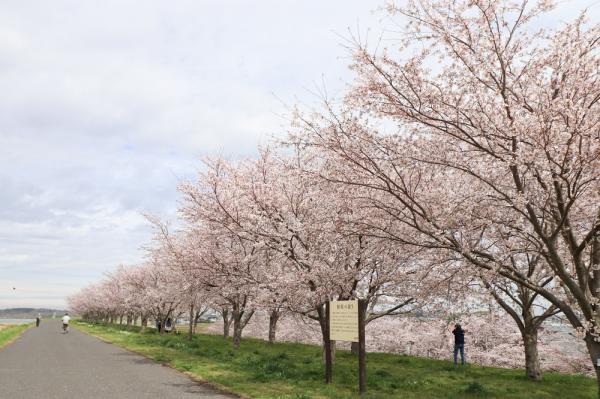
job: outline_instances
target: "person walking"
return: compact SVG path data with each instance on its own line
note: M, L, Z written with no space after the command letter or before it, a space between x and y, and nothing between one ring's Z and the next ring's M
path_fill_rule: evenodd
M70 317L67 312L62 318L63 329L63 333L68 333L69 331L69 327Z
M39 327L41 320L41 315L39 312L36 318L36 327Z
M465 330L463 330L460 324L455 324L455 328L452 332L454 335L454 364L456 367L457 363L458 354L460 351L461 359L461 364L463 365L465 364L464 345L464 340Z

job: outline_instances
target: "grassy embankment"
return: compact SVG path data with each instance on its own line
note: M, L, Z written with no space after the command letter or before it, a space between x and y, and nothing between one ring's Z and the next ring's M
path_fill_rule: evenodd
M23 332L32 326L32 324L22 324L20 325L12 325L8 326L0 325L0 348L2 348L10 343L20 336Z
M334 383L328 386L323 383L323 368L320 348L316 346L290 343L278 343L271 345L261 340L244 338L238 351L232 349L230 340L225 340L219 336L197 334L192 341L187 341L185 334L160 336L152 331L140 335L137 326L128 331L125 326L105 326L76 322L75 326L81 330L186 372L197 378L251 398L295 399L314 398L357 398L357 359L347 351L338 351L334 372ZM542 382L529 382L524 377L524 371L468 365L456 368L449 362L391 354L369 353L367 357L367 382L368 392L363 398L445 399L456 398L504 398L508 399L559 398L580 399L597 397L595 380L583 376L552 373L546 373Z

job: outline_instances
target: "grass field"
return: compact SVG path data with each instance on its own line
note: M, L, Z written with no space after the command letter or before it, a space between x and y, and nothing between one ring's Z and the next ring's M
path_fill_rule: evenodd
M19 335L32 326L32 324L23 324L19 325L0 326L0 348L4 347L18 337Z
M135 327L128 331L125 326L105 326L76 322L75 326L81 330L191 374L197 378L251 398L295 399L314 398L357 398L357 358L346 351L338 351L334 372L334 383L328 386L323 383L323 366L321 362L321 349L317 346L288 343L278 343L271 345L261 340L243 338L241 347L236 351L232 349L230 341L218 336L197 334L192 341L186 340L185 334L160 336L152 331L140 335ZM580 399L597 397L595 380L583 376L552 373L546 373L542 382L530 382L525 379L523 370L513 370L469 365L455 368L451 362L389 354L369 353L367 357L367 393L364 398L446 399L457 398L505 398L510 399L558 398Z

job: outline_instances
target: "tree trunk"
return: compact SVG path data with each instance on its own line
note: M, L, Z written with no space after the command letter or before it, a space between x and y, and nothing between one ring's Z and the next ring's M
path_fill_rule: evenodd
M198 311L196 311L194 316L193 323L193 329L194 333L196 332L198 323L198 320L200 316L200 312Z
M166 321L168 318L168 316L164 317L165 318L160 319L160 327L159 331L160 335L164 335L166 331L165 329L166 325Z
M234 329L233 338L233 346L236 350L240 346L243 328L244 328L252 316L254 312L253 310L248 310L246 309L240 310L239 307L234 305L232 312L233 325Z
M317 308L318 317L322 335L324 356L325 364L325 383L328 384L332 382L332 369L331 346L331 342L329 332L329 325L328 321L329 317L329 310L328 308L329 304L327 303L326 305L322 305Z
M598 398L600 398L600 369L599 367L595 367L596 378L598 387Z
M233 346L235 349L239 348L241 342L242 330L241 322L234 317L233 324L234 324L233 341Z
M358 358L359 366L359 392L361 395L366 392L366 339L365 335L366 329L365 327L367 323L366 320L366 316L368 304L368 301L364 300L358 300L358 322L359 354Z
M600 399L600 368L598 365L598 361L600 358L600 343L595 341L594 337L589 333L587 333L585 338L586 346L596 374L597 383L598 387L598 396Z
M533 308L534 303L533 296L533 291L526 287L519 287L517 294L521 302L519 305L520 309L520 314L499 296L487 281L483 278L483 282L490 293L496 301L516 323L520 331L523 341L525 357L525 370L527 378L534 381L538 381L542 379L542 375L538 352L538 330L541 324L548 316L540 319L541 316L536 317Z
M526 331L522 332L523 344L524 342L526 374L530 380L538 381L542 379L542 375L539 358L538 351L538 339L537 330L532 331Z
M140 332L143 333L145 332L148 322L148 318L146 316L142 316L141 321L141 328Z
M270 315L269 320L269 334L268 338L270 344L274 343L276 338L276 329L278 320L280 316L280 311L276 310L273 310Z
M127 315L126 320L126 326L129 327L131 326L132 322L132 317L131 315Z
M123 315L120 315L119 318L119 324L122 325L123 323Z
M222 310L223 322L223 337L224 339L229 337L231 320L230 321L229 315L229 311L228 309L224 309Z
M195 314L194 310L194 306L192 303L190 306L189 320L188 339L191 341L193 339L194 329L194 318Z

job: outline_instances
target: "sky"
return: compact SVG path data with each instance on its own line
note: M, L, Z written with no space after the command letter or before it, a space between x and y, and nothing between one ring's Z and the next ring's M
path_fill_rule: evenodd
M143 215L150 212L166 220L175 220L178 197L176 187L181 180L194 178L201 165L202 156L221 155L232 157L253 156L258 145L285 134L290 107L297 103L318 104L318 91L325 87L332 97L343 92L353 77L347 68L348 52L343 45L352 32L376 40L397 26L378 10L382 0L266 0L254 1L162 0L72 0L0 2L0 213L0 307L66 307L66 297L121 264L135 264L144 260L141 247L149 241L152 232ZM591 6L592 14L600 20L598 1L579 0L562 3L547 21L551 24L568 19L585 6Z

